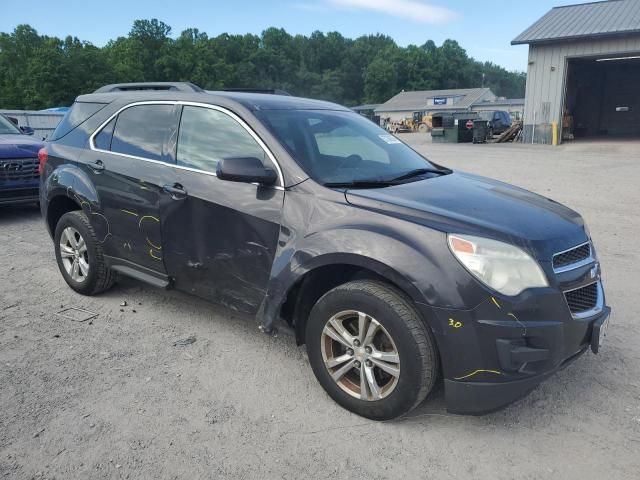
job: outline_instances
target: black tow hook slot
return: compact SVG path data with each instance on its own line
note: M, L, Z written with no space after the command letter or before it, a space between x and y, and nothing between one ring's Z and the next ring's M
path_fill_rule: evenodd
M496 344L499 361L503 370L508 371L518 371L525 363L529 363L547 360L550 356L549 350L545 349L535 348L527 346L525 339L497 339Z

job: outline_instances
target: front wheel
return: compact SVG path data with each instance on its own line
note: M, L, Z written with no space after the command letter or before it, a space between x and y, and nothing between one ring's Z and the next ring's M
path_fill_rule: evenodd
M376 420L387 420L404 415L420 404L432 389L439 371L439 361L433 338L408 300L397 290L380 282L359 280L336 287L323 296L312 309L306 331L306 341L309 359L316 378L327 392L338 404L359 415Z

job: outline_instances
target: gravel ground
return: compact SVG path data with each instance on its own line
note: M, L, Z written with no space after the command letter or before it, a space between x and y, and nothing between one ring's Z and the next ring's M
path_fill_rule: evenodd
M590 353L540 386L526 398L497 413L481 417L447 415L440 390L410 417L396 422L375 423L350 414L331 401L313 377L303 347L297 347L291 337L270 338L260 333L254 320L224 311L196 298L123 280L107 293L90 299L70 291L58 273L50 240L35 208L0 208L0 430L0 478L252 478L402 478L637 479L640 466L640 328L631 307L640 276L638 203L640 199L640 143L580 143L556 148L526 145L433 145L421 134L402 137L442 164L508 181L551 197L581 212L587 219L602 261L605 286L614 314L604 350L597 356ZM93 320L77 323L54 314L71 306L97 313ZM196 342L182 347L173 343L195 335Z

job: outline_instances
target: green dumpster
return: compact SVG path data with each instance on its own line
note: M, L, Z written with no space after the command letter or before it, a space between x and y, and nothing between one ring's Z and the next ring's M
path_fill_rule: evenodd
M473 140L473 122L478 118L477 114L469 112L447 112L443 113L437 113L432 115L432 122L433 128L431 133L433 142L438 143L471 143Z
M486 143L488 134L488 121L481 119L477 119L473 121L473 143Z

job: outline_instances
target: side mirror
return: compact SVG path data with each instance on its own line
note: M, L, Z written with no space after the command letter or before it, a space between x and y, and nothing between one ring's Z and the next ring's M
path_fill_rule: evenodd
M272 168L265 168L261 160L254 157L232 157L222 159L217 163L216 174L219 179L229 181L249 183L257 183L265 185L273 185L277 179L277 174Z
M23 134L29 135L33 135L35 131L32 127L24 126L19 127L19 128Z

